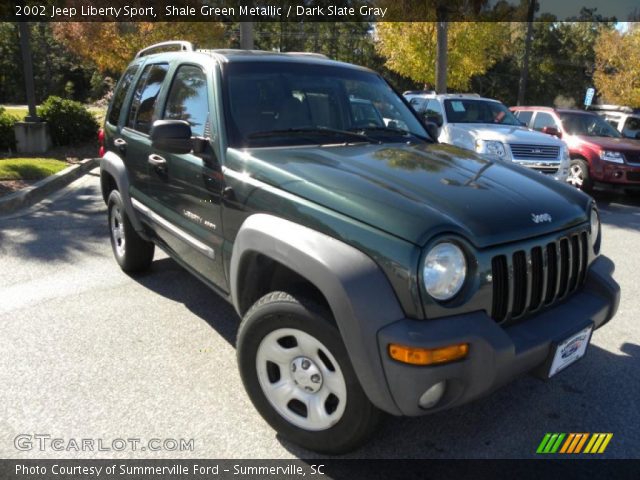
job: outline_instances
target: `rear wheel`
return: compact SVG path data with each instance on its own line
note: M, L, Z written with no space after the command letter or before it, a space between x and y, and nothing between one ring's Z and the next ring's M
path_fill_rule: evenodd
M119 191L113 190L110 194L108 200L108 216L112 249L115 257L122 270L126 272L139 272L148 269L152 262L155 248L154 244L145 240L140 237L133 227L126 213Z
M272 292L259 300L247 313L239 329L237 351L240 371L245 388L256 408L272 427L287 439L310 450L326 453L343 453L354 449L366 442L376 429L384 415L368 399L358 381L330 312L316 303L302 297L295 297L283 292Z
M567 179L567 182L577 188L587 192L592 190L592 183L587 162L581 159L572 159L570 166L569 175Z

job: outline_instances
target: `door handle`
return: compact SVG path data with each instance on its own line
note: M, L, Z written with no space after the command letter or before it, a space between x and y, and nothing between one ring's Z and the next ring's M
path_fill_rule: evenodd
M156 154L152 154L148 156L148 163L154 167L158 169L165 169L167 164L166 159Z
M120 138L118 138L114 140L114 144L119 150L123 151L126 149L127 143L124 139Z

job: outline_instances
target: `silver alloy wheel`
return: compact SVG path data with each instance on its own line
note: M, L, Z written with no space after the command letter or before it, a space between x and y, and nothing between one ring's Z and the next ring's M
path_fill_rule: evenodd
M584 181L584 177L581 166L577 164L573 164L575 165L571 165L569 175L567 179L567 182L574 186L579 188L582 187Z
M339 365L330 351L316 338L301 330L290 328L283 328L271 332L263 338L257 350L256 363L259 383L266 397L275 410L284 418L295 426L311 431L319 431L328 429L339 421L345 410L347 398L346 383Z
M119 257L122 257L125 253L125 235L121 209L118 206L114 205L111 210L111 216L110 220L111 232L116 251Z

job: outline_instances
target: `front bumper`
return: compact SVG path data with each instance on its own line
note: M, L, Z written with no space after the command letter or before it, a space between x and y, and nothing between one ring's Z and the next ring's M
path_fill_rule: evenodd
M389 389L398 409L405 415L421 415L463 404L488 393L520 374L531 371L544 364L551 350L552 343L562 340L590 324L596 329L608 322L617 312L621 289L612 277L614 265L607 257L600 257L591 264L584 286L564 302L509 327L501 327L484 312L476 312L433 320L419 321L406 319L398 321L378 331L378 344ZM391 359L386 351L390 342L417 347L432 348L467 342L470 346L468 356L463 360L443 365L422 367L408 365ZM425 410L419 407L418 400L427 389L441 381L446 381L446 390L441 400L432 408Z
M594 173L594 180L602 183L629 186L640 186L640 165L609 163L611 162L601 162L602 166Z

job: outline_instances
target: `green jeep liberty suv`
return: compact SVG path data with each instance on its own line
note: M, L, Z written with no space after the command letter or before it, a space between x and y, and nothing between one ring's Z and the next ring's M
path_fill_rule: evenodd
M599 216L592 197L516 164L493 161L450 145L438 144L408 104L375 72L312 54L222 50L195 50L189 42L165 42L140 51L118 82L101 135L101 181L115 258L124 272L138 272L151 266L155 244L228 301L242 318L237 339L237 357L243 383L258 412L283 436L311 450L338 454L360 446L374 431L385 412L395 415L421 415L461 405L488 393L521 373L533 371L548 378L583 356L593 332L614 317L619 301L619 287L612 278L613 262L599 254L601 239Z

